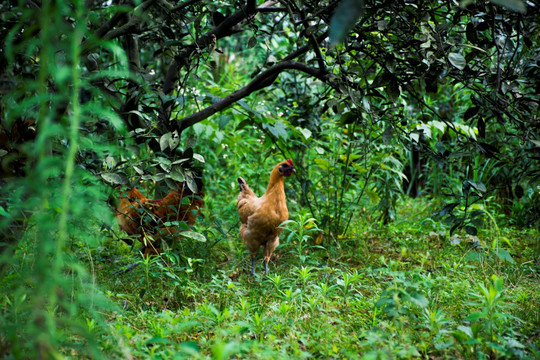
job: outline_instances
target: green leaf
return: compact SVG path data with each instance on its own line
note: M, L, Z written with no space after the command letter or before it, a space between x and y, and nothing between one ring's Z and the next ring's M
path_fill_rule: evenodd
M154 160L154 162L158 163L163 170L167 172L170 171L171 167L171 162L169 159L162 157L156 157Z
M325 170L329 170L331 166L329 161L325 159L319 158L317 159L314 160L314 161L321 169Z
M193 158L197 160L202 163L205 163L205 160L203 156L199 154L195 153L193 154Z
M517 341L516 339L512 338L505 338L505 342L507 346L506 348L515 348L526 349L526 346Z
M484 215L486 213L482 210L475 210L470 213L470 217L472 218Z
M182 172L179 168L175 168L168 174L171 179L178 182L183 182L185 178Z
M497 292L501 293L503 290L503 279L495 275L492 275L492 279L493 287Z
M475 107L470 107L466 110L464 114L464 118L465 120L469 120L475 116L476 115L477 115L480 109L478 106L473 106Z
M212 351L213 357L211 358L218 360L225 360L229 358L236 353L240 352L240 345L235 342L227 342L217 341L212 347Z
M486 187L483 183L479 182L470 182L469 180L469 183L473 188L479 192L483 192L482 193L487 191Z
M469 192L471 186L471 182L467 180L464 180L462 183L462 193L466 196Z
M427 298L423 295L419 293L412 293L410 297L411 302L412 302L422 308L426 308L428 306L429 302Z
M485 314L484 314L480 312L475 312L471 314L466 318L469 321L475 322L481 319L485 318Z
M126 127L120 116L115 112L108 109L103 108L97 104L90 101L87 105L83 106L84 110L89 113L95 115L96 118L100 118L105 119L117 130L122 130Z
M312 132L308 129L303 128L299 128L300 130L300 131L305 138L306 140L310 138L312 134Z
M161 151L164 151L169 146L169 142L171 138L171 133L167 133L163 135L162 135L159 140L160 148Z
M232 116L228 115L224 115L220 117L218 123L218 128L219 130L223 130L228 123L232 118Z
M469 226L465 226L465 231L469 234L475 236L476 236L478 231L477 230L474 226L473 226L467 225Z
M385 91L389 97L391 101L397 101L398 98L400 94L400 90L397 79L392 79L389 84L385 87Z
M189 226L183 221L166 221L168 222L164 222L164 226L170 227L172 226L177 227L178 230L186 231L189 230Z
M117 164L117 162L115 158L111 156L107 156L105 160L105 163L108 169L110 169L114 168ZM1 155L1 149L0 151L0 157Z
M442 142L439 141L437 142L435 147L438 153L442 155L446 150L446 148Z
M257 42L257 38L254 36L252 36L248 41L248 48L252 48L256 46Z
M288 134L287 129L282 121L276 121L275 125L268 125L268 130L277 138L283 140L287 140L288 138Z
M382 138L383 142L385 145L389 145L392 139L392 138L394 131L393 127L391 126L387 126L383 133Z
M502 261L506 261L512 264L515 264L515 262L510 254L507 250L499 248L495 252L498 258Z
M483 253L480 253L476 251L471 251L467 253L465 257L465 260L472 262L476 261L480 262L485 261L486 257L487 256Z
M180 344L180 350L185 353L194 356L198 356L200 352L200 348L196 342L191 341L187 341Z
M144 170L142 169L138 166L135 166L134 164L133 169L138 173L136 174L143 175L144 175Z
M459 325L457 328L458 330L467 335L471 338L475 337L474 336L471 328L467 326L465 326Z
M195 181L194 182L193 174L189 172L188 171L185 175L185 181L188 186L188 187L193 193L197 193L199 190L197 185Z
M448 59L452 65L459 69L459 70L463 70L466 66L467 64L465 59L462 54L456 53L449 53L448 55Z
M240 100L236 103L239 105L249 113L250 113L257 117L257 118L261 118L261 114L253 109L254 108L250 107L248 103L244 100Z
M163 173L158 173L156 174L151 176L151 179L154 181L159 182L165 179L167 175Z
M450 230L450 235L453 235L454 232L459 229L463 226L463 219L461 218L456 218L456 222L452 227Z
M0 216L2 216L6 217L10 214L1 206L0 207Z
M520 0L491 0L491 2L509 9L513 11L522 13L526 13L527 8L524 2Z
M179 140L179 136L178 133L176 130L169 134L171 134L171 135L169 139L169 147L170 149L174 149L178 146L180 138Z
M102 173L101 176L106 182L117 185L124 185L128 183L128 179L126 175L121 173Z
M180 233L180 235L200 242L206 242L207 240L205 236L203 234L191 231L184 231Z
M356 23L359 18L364 15L365 10L364 1L362 0L343 0L337 7L330 21L330 26L329 37L331 46L334 46L345 38L348 32Z
M182 159L176 160L171 163L171 165L176 165L189 161L189 159L188 158L184 158Z
M461 203L456 203L458 202L454 203L447 204L440 210L432 214L431 216L439 215L441 216L445 216L452 213L453 209L459 205Z
M171 340L170 340L166 338L158 337L154 337L147 340L146 341L146 345L159 344L172 344Z

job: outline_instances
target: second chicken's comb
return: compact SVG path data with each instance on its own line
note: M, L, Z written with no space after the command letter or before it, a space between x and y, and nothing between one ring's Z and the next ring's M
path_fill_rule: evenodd
M287 161L291 167L294 167L293 163L291 159L287 159Z

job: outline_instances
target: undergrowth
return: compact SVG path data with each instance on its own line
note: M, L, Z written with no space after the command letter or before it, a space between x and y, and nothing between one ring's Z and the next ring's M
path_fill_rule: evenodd
M296 358L355 358L378 359L401 358L530 358L538 356L539 301L538 264L533 250L538 232L506 230L500 236L510 240L505 245L511 254L511 261L501 259L490 249L492 240L488 231L478 236L478 243L465 239L454 246L450 237L429 218L429 206L404 203L399 208L412 218L383 228L368 222L355 224L351 236L336 239L321 237L315 220L301 212L286 223L281 244L276 251L267 277L262 275L262 262L258 262L256 277L250 276L247 253L235 230L224 236L207 231L208 242L202 247L184 243L182 254L171 250L158 257L145 259L111 236L99 247L92 249L91 257L99 285L119 308L107 314L106 327L89 320L88 327L98 335L103 352L114 358L259 358L263 359ZM211 228L209 221L200 228Z

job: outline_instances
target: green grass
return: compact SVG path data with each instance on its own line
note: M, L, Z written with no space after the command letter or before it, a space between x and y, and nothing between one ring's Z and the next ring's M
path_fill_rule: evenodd
M315 244L316 229L306 216L293 217L282 237L282 242L271 263L269 277L262 276L262 263L259 258L256 277L250 277L248 254L234 229L229 234L207 231L207 243L190 242L186 239L179 252L168 253L145 261L123 274L113 274L124 265L141 260L139 256L121 243L111 239L91 252L98 284L119 308L105 315L106 323L98 325L89 320L89 328L97 334L102 350L112 358L212 358L216 359L235 358L275 359L304 358L362 358L371 359L402 358L533 358L538 356L539 303L540 297L538 255L535 251L539 234L535 231L502 230L497 236L512 240L503 245L513 257L513 264L498 257L491 247L494 235L487 232L479 236L481 248L472 248L465 241L453 247L438 224L429 220L427 207L417 209L405 202L400 211L415 215L400 214L402 221L385 228L379 228L368 221L355 224L350 237L334 239L325 237L320 245Z

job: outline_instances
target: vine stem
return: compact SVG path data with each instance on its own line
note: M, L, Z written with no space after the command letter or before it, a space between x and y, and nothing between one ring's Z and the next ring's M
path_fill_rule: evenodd
M79 61L81 53L81 43L84 31L83 12L83 5L82 0L74 1L75 9L75 26L73 35L71 39L71 57L72 61L71 72L72 79L71 100L72 114L70 118L70 127L68 136L69 140L69 147L67 155L64 179L62 189L62 210L60 214L58 226L58 240L56 248L56 252L55 263L58 271L63 265L63 254L64 248L69 236L67 227L70 210L72 191L72 183L75 167L75 159L78 149L79 133L79 129L81 121L81 106L79 97L79 93L81 88L80 69Z

